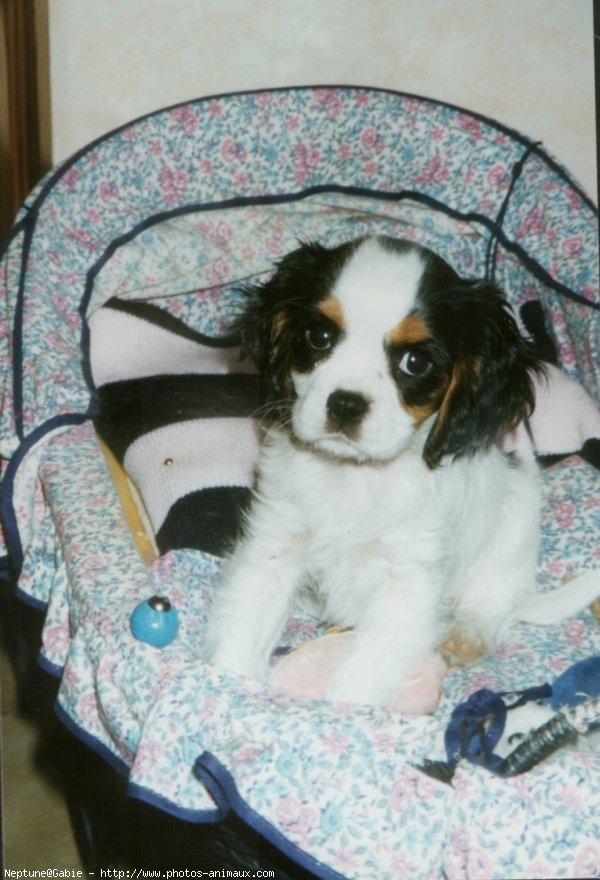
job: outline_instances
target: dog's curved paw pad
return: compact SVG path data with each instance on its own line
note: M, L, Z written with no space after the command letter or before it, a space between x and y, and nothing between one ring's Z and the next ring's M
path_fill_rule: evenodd
M483 659L489 652L489 647L487 642L482 636L478 636L470 632L468 636L457 632L449 636L442 644L440 648L440 653L448 665L454 667L461 667L473 665Z

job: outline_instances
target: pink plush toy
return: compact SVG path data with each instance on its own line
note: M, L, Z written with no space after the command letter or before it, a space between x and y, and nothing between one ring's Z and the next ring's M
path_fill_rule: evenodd
M506 451L513 451L522 457L553 455L560 456L583 451L586 458L600 468L600 462L595 460L600 436L600 409L584 388L551 363L546 365L547 377L534 377L535 397L535 409L527 425L521 424L505 438L503 445Z
M535 409L527 425L523 424L505 438L503 446L507 452L513 451L522 457L559 458L576 453L600 470L600 407L584 388L566 375L559 367L559 357L554 340L546 325L546 318L541 302L533 300L524 303L519 311L519 316L526 332L534 341L542 358L546 362L547 376L534 376Z
M343 654L349 643L355 636L352 631L330 633L305 643L285 656L273 670L270 679L270 685L297 696L319 699L325 699L326 691ZM399 691L391 705L386 707L391 711L417 715L432 713L437 706L440 696L441 683L447 668L439 654L431 654L414 672L409 678L409 682Z

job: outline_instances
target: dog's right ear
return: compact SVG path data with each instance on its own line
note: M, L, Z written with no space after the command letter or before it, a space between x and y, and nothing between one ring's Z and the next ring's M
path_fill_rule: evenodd
M269 387L271 398L290 397L293 392L290 372L294 347L295 313L303 309L314 290L315 281L323 265L324 259L330 252L318 243L307 242L283 257L277 264L274 274L265 282L243 285L240 290L246 299L246 306L232 328L240 335L243 352L253 360Z
M486 282L464 281L452 288L437 307L438 336L441 340L445 328L450 365L447 388L423 451L424 460L431 469L437 467L445 456L456 458L471 455L498 442L504 434L514 430L519 423L530 417L535 405L533 377L545 375L543 365L532 342L521 335L512 310L504 294L493 285Z

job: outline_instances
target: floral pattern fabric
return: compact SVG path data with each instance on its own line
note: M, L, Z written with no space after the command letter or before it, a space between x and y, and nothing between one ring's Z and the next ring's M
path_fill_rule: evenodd
M572 663L600 652L600 626L591 611L551 628L518 624L490 658L472 670L451 670L444 679L441 702L433 716L417 717L296 697L203 664L199 656L208 605L218 580L221 561L194 550L167 553L147 571L136 555L92 428L86 425L56 435L47 446L39 472L56 530L41 527L33 544L20 586L49 603L42 650L47 666L62 671L59 703L77 731L129 774L132 793L191 821L217 820L223 806L241 803L267 823L268 835L276 843L279 835L303 855L347 878L432 877L581 877L583 868L600 866L596 803L600 753L567 749L516 779L498 780L481 768L460 764L451 787L433 780L417 769L424 759L444 759L443 734L453 708L476 689L516 690L552 681ZM600 529L600 479L596 470L575 456L545 472L539 582L542 589L569 589L565 578L599 566L597 536ZM138 602L156 593L167 595L178 610L181 628L175 642L160 651L135 640L129 630L129 617ZM320 632L317 623L299 611L290 617L281 643L286 649ZM53 575L46 562L50 553L60 564Z
M597 212L560 166L526 138L472 114L415 97L358 88L307 88L250 93L194 102L148 116L90 145L42 181L24 205L0 263L0 452L4 489L4 523L14 560L21 565L19 590L27 600L47 608L42 651L45 666L61 675L60 704L64 720L129 777L132 793L189 820L217 820L226 802L323 877L384 878L597 876L600 870L599 826L594 812L600 756L575 749L563 751L522 777L500 781L478 768L460 765L452 787L434 781L415 768L421 760L443 758L443 730L453 708L477 688L518 689L553 679L570 664L600 651L599 625L589 611L555 628L517 626L492 657L472 671L450 671L435 715L416 718L298 698L203 665L199 657L207 606L219 574L220 560L195 552L171 552L147 571L137 554L93 431L84 421L92 402L87 317L111 296L153 300L206 334L221 334L236 308L239 281L265 272L302 237L332 243L371 232L410 238L433 248L470 278L492 273L517 307L528 299L541 299L564 368L600 401L600 367ZM600 527L598 473L576 456L545 473L540 587L568 589L565 576L600 566L597 537ZM180 630L175 643L159 651L132 638L128 618L138 602L154 593L166 594L180 611ZM319 631L314 621L297 612L289 621L283 644L293 645Z
M27 200L2 264L0 295L8 333L2 340L7 363L14 362L18 380L3 385L5 419L23 434L60 413L85 410L90 395L81 368L82 316L102 303L95 286L101 269L115 276L126 259L124 246L135 239L150 252L156 250L156 264L147 277L138 277L138 287L151 297L151 284L160 283L160 224L171 217L189 215L199 234L194 248L185 249L178 272L197 288L213 292L252 271L266 271L289 247L284 214L311 196L363 197L362 215L378 217L399 210L404 231L432 244L463 273L482 274L494 222L504 213L498 260L506 253L525 254L535 277L552 282L583 300L598 303L597 216L593 206L553 160L527 139L477 117L442 104L391 93L356 88L316 89L309 88L242 94L195 102L148 116L87 147L51 175ZM590 338L580 313L565 296L564 311L572 342ZM321 235L336 227L336 200L320 217ZM431 210L414 211L420 218L404 223L401 210L408 201ZM263 211L275 218L267 236L260 235ZM523 268L514 292L523 292L532 274ZM443 241L435 228L440 215L449 220ZM15 449L10 430L4 435L3 455ZM512 181L521 161L521 173L513 187Z

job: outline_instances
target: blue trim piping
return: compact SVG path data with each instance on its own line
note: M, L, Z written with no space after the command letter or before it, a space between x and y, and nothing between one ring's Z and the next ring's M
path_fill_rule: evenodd
M47 610L48 605L48 601L46 600L39 599L27 593L17 586L14 593L15 597L24 604L37 611L44 612Z
M161 795L147 788L136 783L129 782L126 789L126 793L129 797L139 800L176 818L194 824L201 824L206 825L215 824L223 820L228 813L220 807L204 810L197 810L179 807L175 803Z
M205 751L194 763L194 774L207 788L215 800L223 809L232 810L237 817L299 866L313 873L322 880L346 880L346 878L301 849L286 837L268 821L249 806L240 795L234 780L227 768L211 753Z
M319 84L242 90L214 94L195 99L178 102L141 115L118 126L95 139L76 152L60 166L47 182L32 205L30 210L36 210L46 197L47 193L61 177L65 173L84 156L107 140L132 126L183 106L198 105L227 98L248 97L253 95L310 92L322 90L335 90L345 92L363 92L413 100L433 106L446 108L485 123L527 147L534 147L533 151L556 173L575 190L585 203L597 215L598 209L589 197L558 162L550 156L535 142L520 132L490 117L454 104L411 93L390 89L348 84Z
M29 451L48 433L59 428L79 425L85 423L89 418L89 413L70 413L53 417L34 429L21 443L11 458L6 469L2 485L1 504L2 522L12 567L16 573L20 570L23 560L23 549L13 500L14 484L18 469Z
M95 389L90 365L90 335L86 315L98 274L118 249L130 242L146 230L175 217L218 210L264 205L283 204L300 201L315 195L335 192L350 195L371 197L383 201L398 201L409 199L422 202L448 215L460 220L480 223L494 232L495 228L494 221L477 213L464 213L457 211L430 197L413 191L390 192L386 191L373 191L366 188L329 184L310 187L294 193L274 194L246 197L235 197L216 202L196 203L181 206L149 216L122 235L110 242L103 253L87 272L85 289L78 308L82 323L80 343L82 354L82 370L88 386L93 393Z
M513 164L510 183L494 224L495 228L489 241L485 262L485 278L495 284L496 265L498 249L502 227L511 198L517 184L523 172L526 163L533 150L533 145L526 149L519 160Z
M175 803L162 795L136 783L128 782L126 789L126 795L146 803L178 819L195 824L214 824L225 818L228 812L219 806L213 809L199 810L180 807ZM74 720L60 703L56 701L54 707L55 714L72 735L93 751L123 777L128 778L130 774L130 767L125 761L117 756L102 742L83 728ZM37 658L37 662L40 668L55 679L61 679L64 668L56 664L40 653Z
M197 779L204 784L218 806L209 810L196 810L178 807L175 803L161 795L136 783L128 782L126 789L126 794L176 818L194 824L215 824L225 819L231 811L247 826L256 832L297 865L311 872L323 880L348 880L346 878L301 849L246 803L238 792L234 779L222 763L210 753L205 752L196 760L193 771ZM79 726L71 717L61 704L57 701L54 708L59 720L75 738L93 751L123 777L127 778L130 773L129 765L110 750L105 744Z
M0 557L0 580L11 581L11 562L9 554L4 556Z
M103 253L88 271L84 292L78 308L82 323L80 346L82 353L82 369L85 380L91 391L95 391L90 362L90 335L86 317L87 310L98 274L118 249L130 242L146 230L175 217L218 210L264 205L285 204L300 201L317 194L336 193L396 202L410 200L424 204L459 221L478 223L489 230L495 243L495 252L500 242L507 251L515 254L534 276L559 293L574 301L600 311L600 303L592 302L553 278L517 244L508 239L503 232L498 219L494 220L477 212L461 212L430 196L411 190L395 192L334 184L312 186L295 193L273 194L248 197L236 197L215 202L193 203L151 215L122 235L110 242ZM517 164L522 163L534 150L535 145L531 144Z
M93 751L123 777L127 778L130 771L128 764L122 759L116 755L103 743L94 736L79 726L71 717L60 703L56 701L54 707L55 713L61 722L69 731L77 739Z
M37 215L32 212L26 219L24 226L24 239L22 247L20 277L14 314L13 345L13 405L16 434L21 442L24 438L23 423L23 369L23 319L26 271Z
M198 810L181 807L162 795L136 783L128 782L126 789L126 794L176 818L194 824L214 824L224 820L231 810L249 827L256 831L281 852L301 867L311 871L324 880L345 880L347 879L302 850L265 819L253 810L240 796L232 776L219 760L206 751L197 760L194 766L194 776L205 785L218 806L214 809ZM57 716L70 733L104 760L122 776L127 778L130 773L129 765L115 754L103 743L78 725L57 700L54 708ZM47 661L39 664L52 675L55 665Z
M314 195L332 193L371 198L381 201L399 202L405 200L410 200L424 204L457 220L479 223L497 236L498 241L506 250L515 254L532 273L547 285L570 299L594 309L600 310L600 304L587 299L552 277L518 244L509 239L498 226L498 220L476 212L461 212L432 197L414 190L388 191L349 186L331 183L310 187L294 193L274 194L246 197L236 197L215 202L194 203L152 215L109 244L104 253L88 271L86 288L78 311L84 320L97 274L118 249L131 241L145 230L175 217L192 213L262 205L284 204L301 201ZM534 150L530 148L516 164L530 156Z
M40 668L54 678L60 680L62 677L63 667L53 662L40 652L37 658L37 663Z

